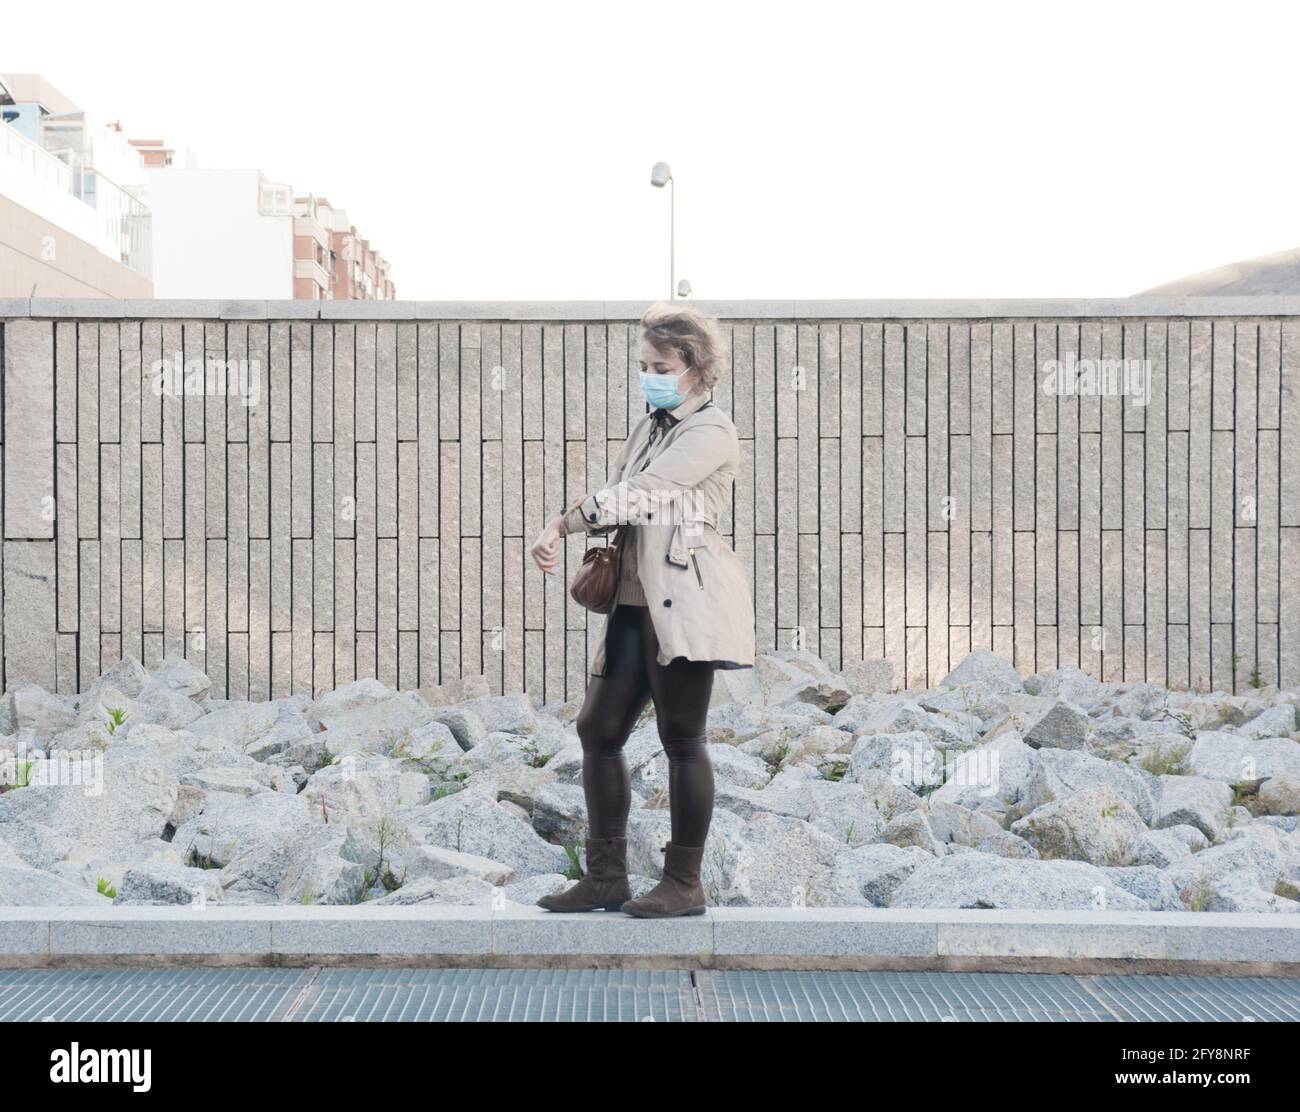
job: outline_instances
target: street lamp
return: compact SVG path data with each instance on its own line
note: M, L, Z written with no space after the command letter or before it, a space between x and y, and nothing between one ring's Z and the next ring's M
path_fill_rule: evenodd
M662 188L666 185L670 185L670 299L675 301L677 285L675 277L675 184L670 167L666 162L659 161L652 168L651 184L658 188Z

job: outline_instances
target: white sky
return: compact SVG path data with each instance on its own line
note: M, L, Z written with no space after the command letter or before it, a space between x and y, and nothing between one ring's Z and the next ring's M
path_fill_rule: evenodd
M654 161L669 161L677 179L677 271L701 298L1121 296L1219 264L1300 245L1300 93L1296 83L1300 6L1289 2L1004 4L655 2L403 3L150 2L61 0L57 5L8 4L0 28L0 72L39 72L87 111L123 122L128 134L193 147L206 167L252 167L346 208L353 222L392 262L401 299L638 299L668 295L668 193L648 184Z

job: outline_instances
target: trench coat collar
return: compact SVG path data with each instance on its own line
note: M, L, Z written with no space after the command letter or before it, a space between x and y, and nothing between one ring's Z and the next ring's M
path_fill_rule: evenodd
M669 428L700 408L711 396L712 390L701 390L688 396L682 403L670 410L656 409L651 411L649 415L654 422L665 421Z

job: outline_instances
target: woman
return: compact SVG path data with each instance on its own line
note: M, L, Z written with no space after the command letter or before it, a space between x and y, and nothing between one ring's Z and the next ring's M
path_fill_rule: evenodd
M723 372L723 344L717 322L683 306L658 302L641 319L640 384L651 410L635 425L614 460L604 488L582 496L549 522L531 549L536 564L549 575L560 569L563 535L578 531L604 536L622 524L632 525L618 560L616 607L598 623L590 680L576 726L584 752L583 783L589 821L586 874L568 890L539 899L538 905L554 911L622 910L639 918L703 914L706 903L699 875L713 808L714 780L704 732L715 669L754 666L754 610L743 566L717 527L730 498L741 455L734 424L712 401L712 389ZM632 791L622 748L648 700L654 700L659 736L669 763L671 839L666 846L662 881L646 895L631 900L627 868L626 826Z

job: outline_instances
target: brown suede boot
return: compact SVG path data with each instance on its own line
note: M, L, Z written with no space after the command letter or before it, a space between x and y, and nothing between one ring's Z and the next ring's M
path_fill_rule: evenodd
M656 887L643 896L623 903L622 910L627 914L637 917L654 918L704 914L706 909L704 892L700 880L701 865L705 847L681 846L670 841L664 848L665 856L663 877Z
M619 911L631 894L627 868L626 837L586 838L587 871L584 876L565 891L544 896L537 901L537 906L551 911L580 912L598 910Z

